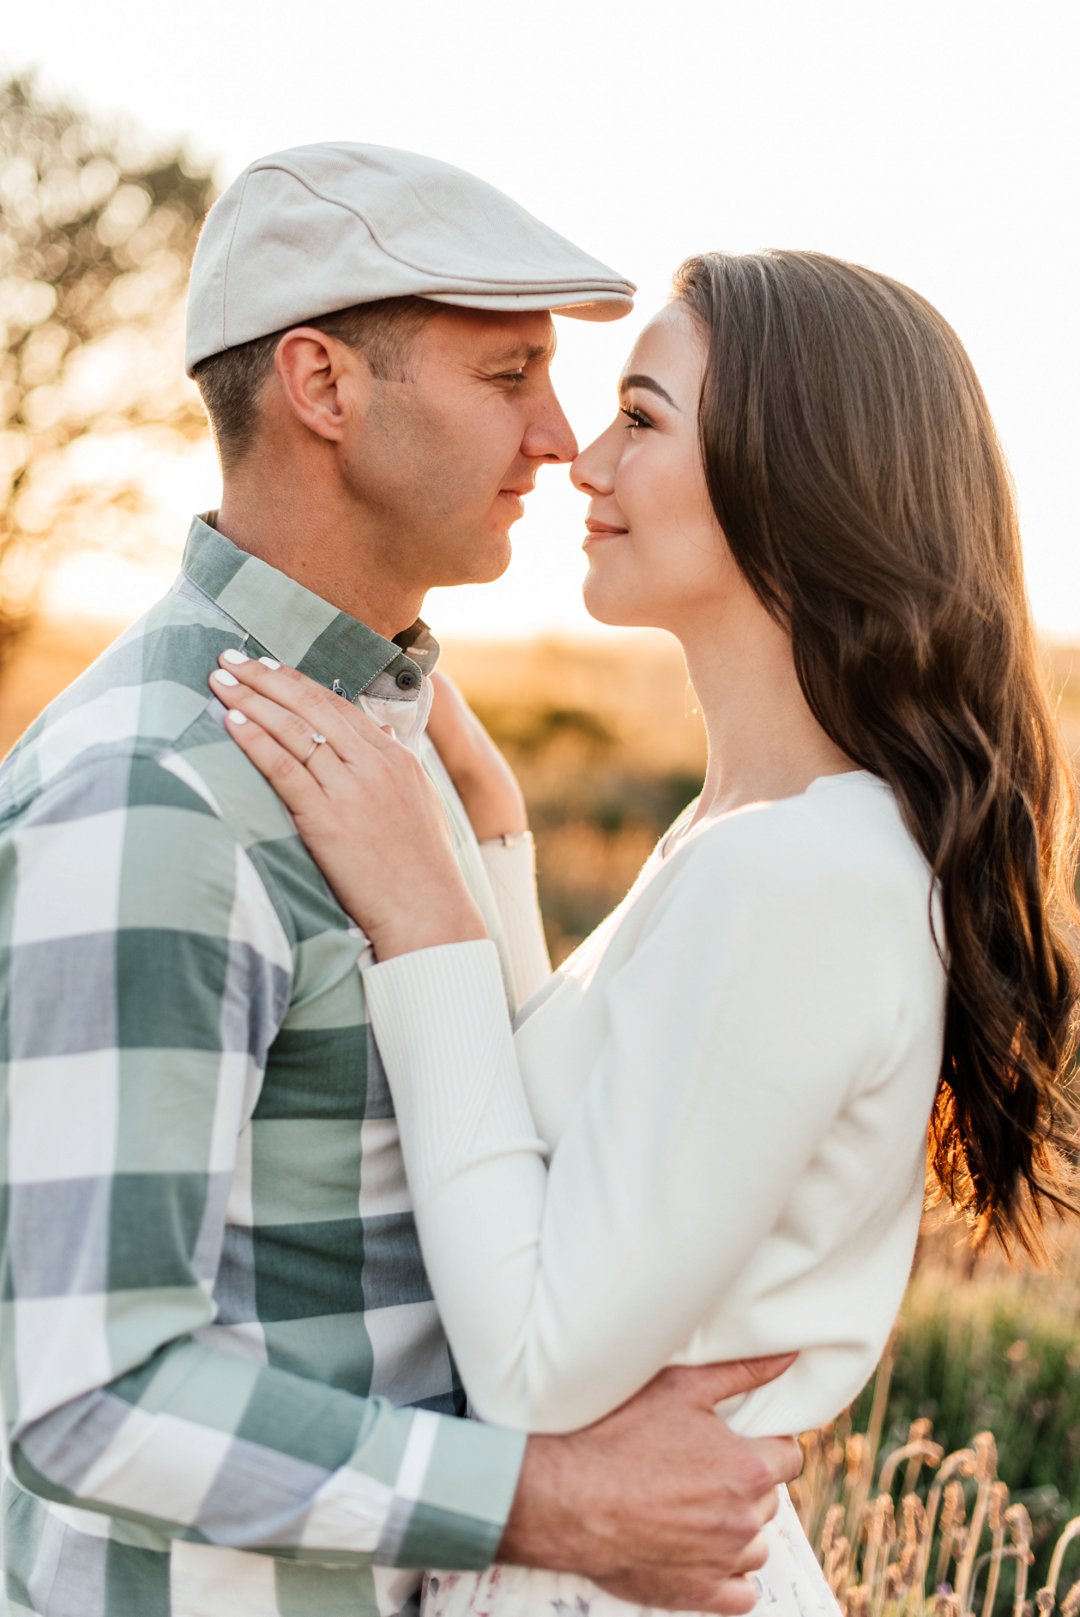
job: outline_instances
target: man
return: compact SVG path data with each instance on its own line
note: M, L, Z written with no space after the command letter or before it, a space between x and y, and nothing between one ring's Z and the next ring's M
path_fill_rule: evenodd
M420 748L436 647L416 614L430 586L495 577L508 561L508 531L541 464L569 460L576 445L550 385L551 310L597 319L625 313L634 288L478 180L425 158L373 147L324 145L255 162L212 209L192 268L188 359L210 413L225 479L221 511L194 522L175 589L39 718L0 773L0 920L4 942L3 1057L6 1085L2 1384L9 1463L5 1490L7 1610L56 1617L353 1617L411 1609L422 1566L473 1568L501 1559L582 1572L628 1598L685 1608L748 1611L774 1484L798 1469L791 1441L742 1442L713 1417L712 1404L782 1369L777 1363L668 1373L623 1409L583 1434L532 1439L460 1419L464 1404L423 1270L386 1082L368 1029L357 962L365 945L322 881L276 797L227 738L205 680L223 648L290 662L379 716ZM496 938L503 938L485 862L472 833L429 748L424 754L445 791L464 867ZM503 939L512 990L514 941Z

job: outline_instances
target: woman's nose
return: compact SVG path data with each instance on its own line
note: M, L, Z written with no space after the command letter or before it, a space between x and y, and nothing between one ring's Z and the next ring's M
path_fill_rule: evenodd
M573 484L580 492L591 494L611 494L613 487L614 459L606 442L609 433L605 432L595 439L580 452L571 464L570 477Z

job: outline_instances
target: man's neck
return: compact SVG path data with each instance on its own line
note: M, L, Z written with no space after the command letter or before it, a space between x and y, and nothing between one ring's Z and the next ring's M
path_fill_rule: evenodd
M213 519L214 527L233 543L288 576L320 598L389 639L410 626L419 615L423 600L422 593L402 588L399 581L384 576L386 570L367 563L361 534L352 534L350 522L327 511L318 499L298 501L280 493L280 483L274 489L254 491L232 488L227 481L219 509Z

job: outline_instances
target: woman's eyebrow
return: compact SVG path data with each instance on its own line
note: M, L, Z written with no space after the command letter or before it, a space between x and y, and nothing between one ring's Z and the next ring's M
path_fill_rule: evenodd
M653 392L662 398L674 409L681 412L679 407L664 388L653 378L647 375L635 373L620 379L619 388L620 397L633 388L640 388Z

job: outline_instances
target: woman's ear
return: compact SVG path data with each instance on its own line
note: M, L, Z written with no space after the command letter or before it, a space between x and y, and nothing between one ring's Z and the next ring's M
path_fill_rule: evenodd
M332 442L340 442L350 421L366 412L371 393L372 375L363 354L338 339L311 327L297 327L286 332L277 345L274 363L284 403L295 419L318 436Z

